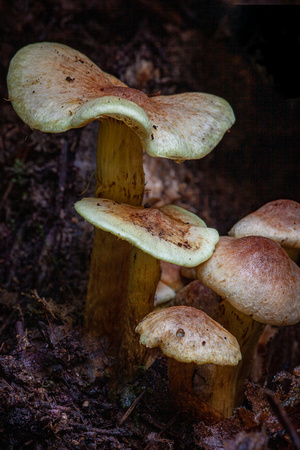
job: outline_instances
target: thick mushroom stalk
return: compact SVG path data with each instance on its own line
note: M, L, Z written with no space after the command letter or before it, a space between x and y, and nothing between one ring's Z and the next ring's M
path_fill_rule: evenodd
M97 145L97 170L95 195L100 198L106 198L136 206L141 205L144 187L144 177L142 161L142 148L151 156L172 159L179 162L189 159L201 158L212 151L235 121L232 109L226 101L213 95L198 93L188 93L169 96L155 96L150 98L142 92L128 87L115 77L104 72L83 54L62 44L44 42L29 45L20 50L11 61L7 79L9 96L14 108L24 122L32 128L47 132L62 132L72 128L77 128L95 120L99 120L99 135ZM107 318L116 315L116 301L121 315L123 310L123 292L129 290L127 283L136 267L132 268L131 246L101 232L96 230L94 240L85 316L87 328L91 334L106 334L111 325L107 323ZM145 265L141 272L149 270L149 276L156 280L158 276L158 265L154 260L143 260ZM150 298L154 297L155 289L148 287L149 291L144 294ZM113 343L117 348L120 340L114 339Z
M85 311L85 325L91 334L107 336L111 347L118 349L120 345L120 325L121 319L124 315L126 288L133 269L132 264L133 259L131 254L133 250L131 245L95 227L90 272ZM142 201L144 192L143 151L140 140L134 131L122 122L115 119L107 119L99 122L97 154L97 168L95 192L96 197L112 199L118 202L125 202L131 205L140 205ZM149 278L144 280L145 297L149 297L149 304L151 304L160 275L159 263L150 254L138 261L142 266L134 265L137 270L137 276L147 268ZM139 284L141 289L143 284ZM152 284L148 281L152 280Z
M237 365L241 357L239 346L236 339L218 323L212 319L199 309L185 306L175 306L152 312L142 320L136 328L136 332L140 335L140 342L147 347L152 348L159 347L168 358L168 375L170 391L179 411L189 414L199 419L210 422L219 420L223 418L223 414L196 395L193 386L193 378L196 365L214 364L221 365L223 370L225 365Z
M172 205L156 208L147 208L121 204L108 199L85 198L75 204L76 211L97 228L102 230L106 235L118 238L118 242L132 245L130 255L130 271L123 290L115 300L115 316L110 316L112 309L102 310L103 303L95 305L107 319L106 335L112 340L118 343L118 357L119 363L123 368L123 374L133 374L138 363L145 364L145 347L139 346L137 337L134 331L139 321L153 309L153 296L158 280L158 276L154 276L153 266L159 270L159 259L175 264L189 266L194 266L210 257L219 238L217 231L206 227L205 223L197 216L179 207Z
M300 269L277 243L267 238L259 236L250 236L242 238L221 237L211 258L197 267L197 275L200 280L224 299L219 312L218 322L237 338L241 350L242 360L236 367L223 369L215 368L210 373L206 381L209 386L209 395L206 399L212 406L219 410L226 416L231 416L234 407L239 406L243 398L243 386L244 380L249 374L255 349L259 338L266 324L278 326L296 324L300 319Z

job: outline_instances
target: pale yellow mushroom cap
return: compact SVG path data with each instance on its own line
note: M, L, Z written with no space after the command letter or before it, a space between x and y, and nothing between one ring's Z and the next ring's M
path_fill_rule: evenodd
M28 45L17 52L11 61L7 79L9 98L20 118L32 128L47 132L62 132L72 128L82 127L88 122L109 117L122 121L136 132L148 154L180 161L201 158L211 151L219 142L225 133L233 124L235 120L234 114L229 104L224 100L214 95L199 93L188 93L166 96L155 96L150 98L142 92L128 87L115 77L104 72L82 53L62 44L44 42Z
M159 259L183 266L194 266L210 257L219 238L218 232L214 229L206 227L205 223L196 215L179 207L172 205L164 206L160 208L151 208L137 207L116 202L108 199L84 198L76 203L74 207L79 214L96 227L111 233Z
M238 310L250 316L258 322L279 326L296 324L300 319L300 269L288 256L279 244L268 238L257 236L248 236L239 239L231 237L221 237L211 258L197 267L197 276L202 282L230 303Z
M280 199L267 203L256 211L248 215L235 224L230 231L229 235L237 238L245 236L256 235L264 236L274 240L285 248L291 248L300 249L300 204L295 201L287 199Z
M150 313L140 322L135 331L140 335L140 342L144 345L151 348L159 347L165 355L180 362L198 364L237 365L241 357L239 345L235 337L216 322L200 310L192 307L184 306L175 306Z

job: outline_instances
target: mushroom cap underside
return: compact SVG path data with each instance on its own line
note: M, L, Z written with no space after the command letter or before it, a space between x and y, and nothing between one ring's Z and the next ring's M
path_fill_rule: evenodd
M149 97L142 92L128 87L115 77L104 72L82 53L62 44L43 42L28 45L17 52L11 61L7 79L9 96L14 108L23 121L28 124L31 128L46 132L62 132L72 128L77 128L97 119L114 118L124 122L137 133L147 153L152 156L163 157L179 161L201 158L211 151L219 142L225 133L233 124L235 120L234 114L229 104L221 98L210 94L196 93L186 93L174 95Z
M300 321L300 269L289 257L279 244L272 240L261 236L249 236L241 238L221 237L211 258L197 267L197 276L202 282L230 303L238 310L250 316L256 321L273 325L291 325Z
M120 203L108 199L84 198L75 204L76 211L85 219L96 227L113 234L159 259L183 266L192 267L209 258L212 254L219 237L217 230L207 227L201 218L192 213L174 205L170 205L159 208L150 208L138 207Z
M202 364L235 365L240 361L241 355L238 342L235 337L202 311L193 307L183 306L174 306L167 308L152 312L143 319L136 328L136 332L140 334L140 342L144 345L151 348L155 347L159 347L165 355L180 362L189 363Z

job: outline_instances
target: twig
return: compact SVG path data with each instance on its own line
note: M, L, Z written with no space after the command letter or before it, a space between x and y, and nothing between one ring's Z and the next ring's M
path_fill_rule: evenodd
M170 420L165 426L158 434L160 436L166 431L167 431L168 428L175 423L178 417L178 412L174 417L170 419Z
M43 308L45 312L49 311L52 317L52 318L56 320L57 318L54 313L51 307L47 301L46 302L45 298L40 297L35 288L32 292L32 298L36 299L37 301L43 305ZM49 321L48 317L47 315L48 323Z
M139 395L133 402L121 419L119 423L120 423L121 426L127 419L134 409L145 393L145 391L142 391Z
M40 297L35 289L32 292L34 298L38 300L38 302L42 303L43 309L49 326L52 332L56 339L56 342L62 351L65 353L65 349L62 346L60 340L56 334L55 330L50 320L48 315L48 311L49 311L53 318L56 319L56 317L51 308L45 299ZM53 347L51 340L47 338L48 344L49 344Z
M90 177L88 181L88 183L86 187L79 195L82 196L89 190L90 186L91 183L96 174L96 171L94 171Z
M287 414L279 401L274 395L272 392L267 389L263 389L264 392L274 413L275 413L279 420L281 424L284 428L290 437L292 441L294 444L296 450L300 450L300 439Z

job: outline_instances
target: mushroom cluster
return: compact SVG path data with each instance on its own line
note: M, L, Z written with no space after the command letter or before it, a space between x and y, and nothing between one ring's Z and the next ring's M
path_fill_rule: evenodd
M218 240L218 232L207 228L203 221L187 212L169 207L160 210L142 207L144 191L143 151L154 157L168 158L178 162L203 157L212 151L235 121L232 109L225 100L210 94L188 93L167 96L161 95L151 96L127 86L118 79L104 72L82 53L62 44L43 42L29 45L19 50L10 63L7 80L10 101L21 119L32 128L45 132L56 133L83 126L96 119L99 124L96 157L97 164L95 194L96 200L85 200L76 205L77 211L95 225L93 249L85 311L85 326L92 335L105 336L129 377L134 373L134 368L144 363L145 357L134 331L139 321L152 310L154 296L160 273L159 258L180 265L196 265L210 257ZM176 240L172 239L175 230Z
M194 346L196 336L200 329L200 317L193 313L193 307L173 306L150 314L135 330L141 335L140 342L149 347L159 346L168 357L168 368L170 388L178 408L205 421L219 420L232 414L234 408L242 404L244 393L244 380L249 376L257 343L267 324L274 326L294 325L300 321L300 267L290 258L291 250L297 249L299 240L300 206L297 202L286 200L279 200L269 203L240 221L231 229L229 237L221 236L211 257L192 269L195 277L202 282L201 289L191 289L194 299L192 305L204 310L229 332L230 337L234 336L240 353L234 365L231 359L225 362L210 361L204 357L200 342ZM189 302L188 295L184 294L186 288L177 294L178 303ZM200 395L198 390L197 394L193 383L196 373L201 381ZM190 347L185 343L190 337L191 332L193 352L184 353ZM208 331L208 322L202 317L204 331ZM219 341L219 350L226 354L226 350ZM205 334L199 334L206 344ZM198 319L197 332L193 328ZM192 353L197 349L197 357Z
M96 155L95 198L82 199L75 204L76 211L94 226L94 239L85 311L85 327L93 336L106 336L111 350L117 357L117 372L123 379L132 377L138 366L150 364L152 357L148 350L159 347L167 357L170 389L179 408L203 420L218 420L231 414L234 407L240 404L243 392L243 380L248 375L255 347L265 324L278 326L296 324L300 319L300 269L288 255L295 260L299 257L300 205L290 200L279 200L269 203L240 221L229 231L229 237L221 237L198 217L190 212L173 205L157 208L143 204L145 181L143 165L143 151L153 157L166 158L179 162L203 157L213 150L235 121L232 109L226 101L213 95L200 93L187 93L167 96L161 95L150 96L129 87L113 76L104 72L83 54L62 44L43 42L26 46L16 53L10 64L7 80L10 101L21 119L33 129L53 133L81 127L96 119L99 125ZM182 306L153 311L154 297L160 278L160 261L192 269L199 279L223 299L218 309L218 323L198 309ZM214 370L203 370L202 377L211 386L205 401L194 393L193 378L196 365L199 372L208 365Z
M143 165L143 151L153 157L166 158L179 162L203 157L213 150L235 121L232 109L226 101L213 95L200 93L187 93L167 96L161 95L150 96L129 87L113 76L104 72L83 54L62 44L43 42L26 46L16 53L10 64L7 80L10 101L21 119L33 129L53 133L81 127L96 119L99 125L96 155L95 198L82 199L75 204L76 211L94 226L94 239L85 311L85 327L93 336L106 336L111 350L117 357L117 372L123 379L132 377L138 366L150 364L152 357L148 349L159 347L167 357L170 389L179 408L203 420L218 420L231 414L234 407L241 404L243 381L248 374L257 341L266 323L277 326L296 324L300 319L300 269L288 255L295 260L299 257L300 205L290 200L279 200L269 203L240 221L229 231L229 237L219 237L218 232L208 227L199 217L177 206L169 205L158 208L143 204L145 181ZM160 278L160 261L193 269L198 279L223 298L218 310L218 323L198 309L182 306L153 311L154 297ZM196 365L199 372L208 365L214 370L203 370L202 377L211 386L205 401L194 393L193 378Z

